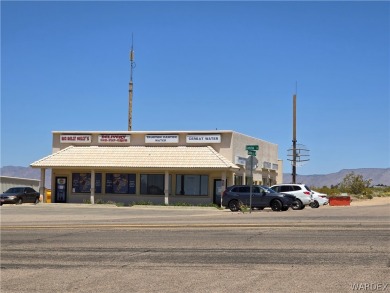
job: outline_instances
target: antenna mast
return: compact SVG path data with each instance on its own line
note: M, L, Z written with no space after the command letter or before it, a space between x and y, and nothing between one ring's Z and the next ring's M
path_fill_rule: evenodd
M293 144L292 151L293 149L292 162L292 183L296 183L296 145L297 141L296 136L296 94L294 94L293 97L293 141L292 139Z
M133 41L133 33L132 35L132 42L130 54L130 73L129 92L129 109L128 116L128 130L131 131L132 129L132 109L133 91L133 79L132 81L133 73L133 68L135 68L134 58Z
M294 95L293 96L293 131L292 148L288 150L288 156L292 158L287 160L291 161L292 167L292 183L296 183L296 177L297 173L296 169L298 164L302 166L302 165L308 161L309 161L309 150L306 146L302 145L297 145L296 124L296 120L297 90L297 82L296 85L296 90Z

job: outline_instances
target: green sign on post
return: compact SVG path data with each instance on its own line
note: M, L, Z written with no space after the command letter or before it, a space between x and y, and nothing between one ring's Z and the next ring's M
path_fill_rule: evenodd
M257 145L246 145L246 150L249 151L254 151L259 150L259 146Z
M255 156L256 156L256 151L254 151L248 150L248 155Z

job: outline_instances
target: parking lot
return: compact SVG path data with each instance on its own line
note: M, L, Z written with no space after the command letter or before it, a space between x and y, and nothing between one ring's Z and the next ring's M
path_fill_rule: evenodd
M389 291L390 253L389 235L390 203L371 201L363 204L356 202L347 207L324 207L297 211L275 212L267 209L250 213L233 212L213 208L140 206L136 207L117 207L104 205L42 204L11 205L1 207L1 292L237 292L352 292L367 285Z

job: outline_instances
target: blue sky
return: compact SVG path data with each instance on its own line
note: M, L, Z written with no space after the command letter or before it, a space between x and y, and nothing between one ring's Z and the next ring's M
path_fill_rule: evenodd
M130 74L129 52L133 33L136 68L134 70L133 130L146 131L173 130L232 130L278 144L280 157L284 162L284 173L292 172L287 158L288 150L292 144L292 97L297 87L297 141L310 149L310 161L297 169L298 174L325 174L351 168L390 168L390 45L390 2L319 2L209 1L143 2L120 1L116 2L86 1L82 2L31 2L1 1L1 166L26 166L51 153L52 131L71 130L78 131L127 131L128 85Z

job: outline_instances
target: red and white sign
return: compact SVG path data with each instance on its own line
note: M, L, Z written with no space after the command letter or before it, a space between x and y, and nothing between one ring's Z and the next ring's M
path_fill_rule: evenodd
M91 135L61 135L60 138L60 142L63 143L71 143L69 144L76 143L91 143Z
M120 134L101 134L100 136L99 134L98 141L100 143L130 143L130 135Z

